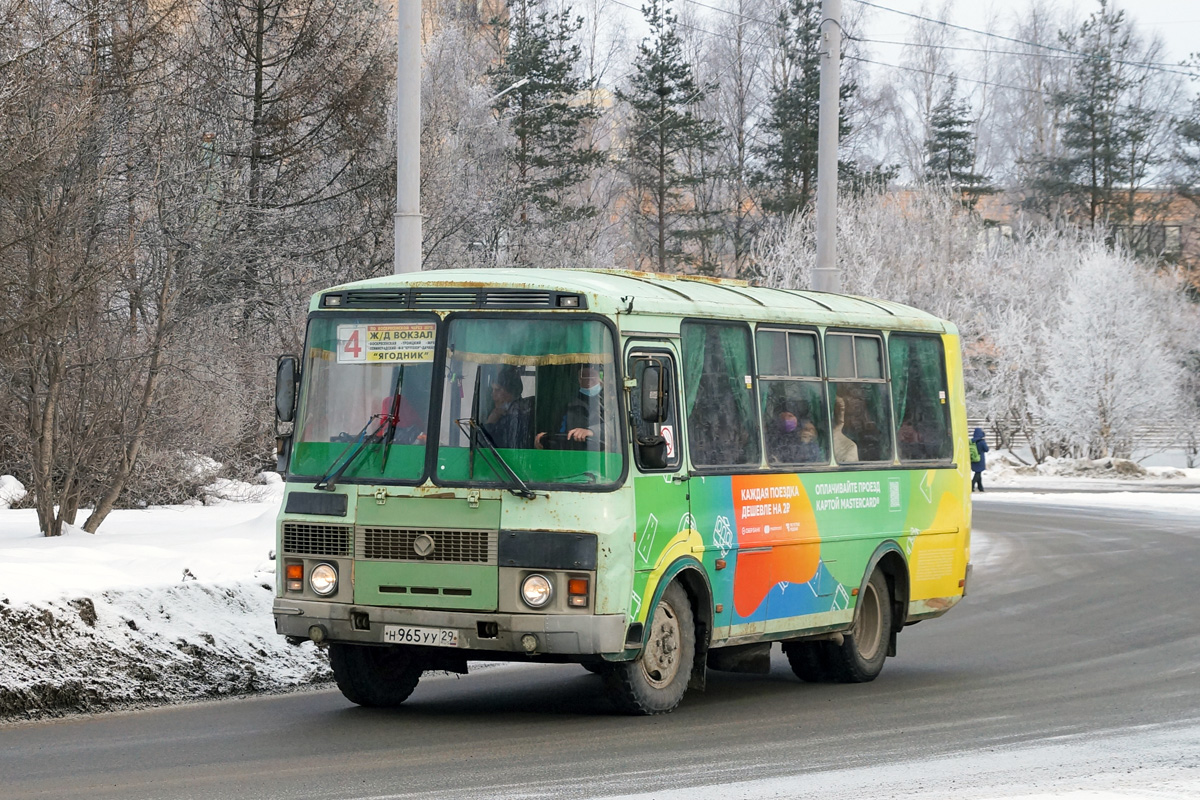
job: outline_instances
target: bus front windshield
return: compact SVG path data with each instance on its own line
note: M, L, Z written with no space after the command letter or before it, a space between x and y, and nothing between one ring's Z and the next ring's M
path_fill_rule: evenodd
M620 479L623 469L620 419L612 335L600 321L575 319L493 318L460 316L451 320L447 331L436 478L442 483L510 485L514 476L527 484L611 485Z
M293 474L318 477L330 476L348 461L339 478L417 481L423 478L437 330L436 317L422 314L394 315L317 316L310 320L303 376L304 393L291 465Z

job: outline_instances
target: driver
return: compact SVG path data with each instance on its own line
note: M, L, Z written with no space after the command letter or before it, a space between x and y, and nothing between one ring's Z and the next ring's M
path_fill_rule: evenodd
M581 447L589 449L599 449L601 445L599 433L603 430L606 421L605 400L602 391L601 373L599 367L593 364L583 364L578 375L578 393L565 405L557 433L564 434L569 446ZM537 449L544 449L552 445L547 441L548 432L539 432L535 438L534 444Z

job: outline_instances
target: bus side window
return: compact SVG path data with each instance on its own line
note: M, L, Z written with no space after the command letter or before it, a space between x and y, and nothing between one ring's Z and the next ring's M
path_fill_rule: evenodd
M688 438L692 462L697 466L759 466L760 460L758 418L753 397L753 366L748 325L737 323L686 322L681 326L684 372L684 396L687 412Z
M948 395L942 343L937 337L893 333L889 338L889 357L891 369L893 408L900 461L946 460L952 457Z
M892 461L891 405L883 363L883 340L879 334L827 333L825 339L829 384L829 397L834 458L840 464L863 462Z
M814 332L760 328L755 335L761 405L767 461L769 465L816 465L828 463L830 450L824 387L820 377L817 337Z

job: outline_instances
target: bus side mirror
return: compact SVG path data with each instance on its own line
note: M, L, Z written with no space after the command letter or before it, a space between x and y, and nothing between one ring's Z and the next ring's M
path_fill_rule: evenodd
M663 380L661 367L654 362L650 362L643 371L639 380L641 417L644 422L660 423L664 420L665 402Z
M280 356L277 362L277 369L275 395L276 418L278 422L293 422L296 404L298 363L295 356Z

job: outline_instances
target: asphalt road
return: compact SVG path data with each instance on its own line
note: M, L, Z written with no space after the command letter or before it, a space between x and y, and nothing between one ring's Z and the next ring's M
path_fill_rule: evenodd
M1007 502L976 504L975 572L970 596L946 617L907 628L879 680L867 685L808 685L795 680L778 651L770 676L711 673L707 693L689 695L677 711L665 717L631 718L614 715L596 677L575 666L501 667L466 676L424 680L404 708L388 712L358 709L331 690L0 727L0 798L232 798L535 797L902 796L946 763L1006 762L1008 770L1041 769L1062 774L1071 746L1089 752L1081 771L1120 770L1154 753L1160 767L1196 770L1200 727L1200 520L1184 515L1038 505L1026 508ZM943 775L941 786L954 787L956 778Z

